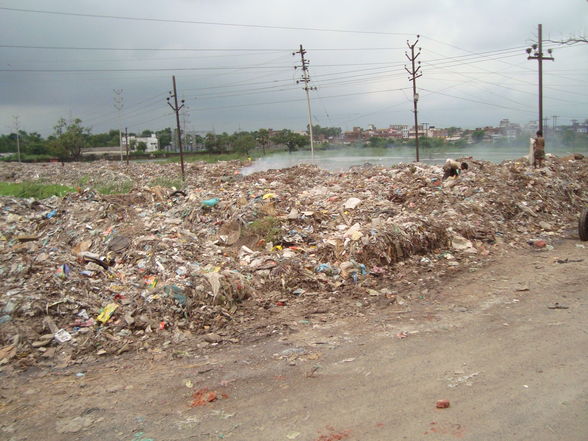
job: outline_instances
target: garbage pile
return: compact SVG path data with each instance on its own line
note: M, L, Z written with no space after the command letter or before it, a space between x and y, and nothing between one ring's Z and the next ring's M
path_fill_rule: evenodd
M65 365L107 355L139 350L156 351L188 341L191 336L203 336L206 344L237 340L269 323L287 320L274 312L292 310L290 321L302 320L319 307L343 315L365 307L411 301L402 295L410 287L421 285L423 293L433 290L443 276L479 265L487 255L498 254L507 247L522 247L541 239L546 246L577 221L577 214L588 204L588 161L552 157L545 168L536 171L520 160L498 164L468 159L469 169L456 179L442 180L442 168L421 164L401 164L394 167L360 166L343 173L331 173L308 164L244 176L240 175L241 162L187 164L187 179L181 189L152 184L160 177L179 176L178 164L135 163L128 167L117 163L19 165L4 164L0 176L3 181L38 180L77 187L77 193L40 200L0 197L0 366ZM91 184L103 180L133 182L130 193L102 195Z

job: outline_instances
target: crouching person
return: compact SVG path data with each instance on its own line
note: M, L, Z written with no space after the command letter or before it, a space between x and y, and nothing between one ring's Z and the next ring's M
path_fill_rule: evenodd
M444 174L443 177L443 181L450 177L457 178L463 170L467 170L469 167L467 163L465 162L460 163L456 161L451 159L447 159L443 167Z

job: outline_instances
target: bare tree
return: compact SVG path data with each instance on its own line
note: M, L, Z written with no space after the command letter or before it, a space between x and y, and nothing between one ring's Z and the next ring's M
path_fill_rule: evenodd
M583 35L575 36L572 35L566 39L556 40L547 39L543 41L559 44L562 45L573 45L579 43L587 43L588 45L588 39L587 37Z

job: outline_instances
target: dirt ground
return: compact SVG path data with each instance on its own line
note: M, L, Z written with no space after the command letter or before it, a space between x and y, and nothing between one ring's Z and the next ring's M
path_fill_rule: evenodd
M588 243L579 242L576 232L570 231L564 239L554 242L554 250L517 249L477 270L463 273L445 282L425 301L402 305L394 304L371 310L363 316L334 321L300 320L298 325L260 340L205 348L189 358L174 358L172 351L122 355L64 369L35 369L3 376L0 388L0 439L13 441L36 440L87 440L161 441L184 440L350 441L391 440L588 440L588 271ZM450 408L436 409L437 400L449 400Z

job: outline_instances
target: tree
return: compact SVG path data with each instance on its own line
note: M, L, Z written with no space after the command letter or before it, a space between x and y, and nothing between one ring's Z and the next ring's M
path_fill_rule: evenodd
M447 133L449 137L451 137L459 133L461 129L460 129L457 127L452 126L452 127L447 128Z
M583 35L578 35L580 36L572 36L566 39L558 40L552 40L548 39L543 41L554 43L556 43L562 45L573 45L579 43L587 43L588 45L588 39L587 37Z
M161 148L165 148L166 146L171 145L172 136L172 132L170 128L166 128L164 129L156 132L156 135L159 141L159 146L160 144Z
M210 153L214 153L218 151L218 147L217 138L215 134L211 133L207 133L204 140L204 144L206 151Z
M147 149L147 144L143 141L137 143L136 148L138 152L145 153L145 152Z
M36 141L31 142L27 142L27 144L25 144L25 148L24 151L29 154L36 155L41 155L49 153L49 151L48 147L46 143L41 141Z
M482 141L485 135L485 131L481 129L477 129L472 132L472 140L476 143L478 143Z
M77 118L68 122L62 117L54 128L54 137L50 143L50 151L61 159L71 159L76 160L80 159L82 150L88 144L87 140L90 133L90 129L81 126L82 120Z
M196 133L193 137L193 144L196 149L200 149L203 145L204 146L205 139L201 136L197 134Z
M263 154L264 156L266 153L266 146L269 146L270 142L269 130L265 129L262 129L258 130L255 136L256 141L260 144L262 148Z
M319 125L313 125L313 135L317 136L322 135L327 138L334 138L339 137L342 131L343 130L339 127L322 127ZM307 126L307 131L308 129L308 124Z
M230 146L231 146L231 137L225 132L221 133L223 134L217 135L216 134L217 148L217 152L220 153L224 153L228 151Z
M234 148L237 152L246 154L248 156L251 149L255 148L256 142L255 138L251 134L246 132L241 132L243 133L238 133L233 135L232 143Z
M292 132L292 130L284 129L281 131L272 138L272 141L277 144L281 144L286 145L289 153L296 151L299 147L303 147L309 143L309 137L307 136Z
M391 142L389 139L378 137L370 137L365 145L367 147L387 147Z

